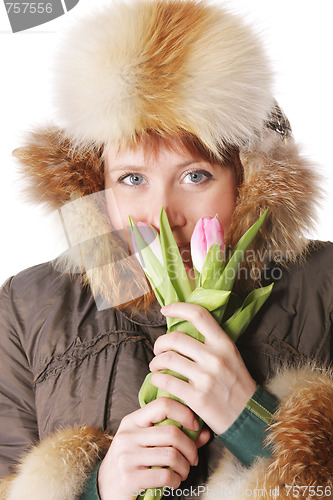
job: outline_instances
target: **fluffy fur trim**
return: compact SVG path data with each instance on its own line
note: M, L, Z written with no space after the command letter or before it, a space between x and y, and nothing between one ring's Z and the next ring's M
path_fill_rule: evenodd
M9 488L11 487L13 482L15 478L15 475L12 475L8 476L6 478L0 479L0 500L6 500L8 497Z
M57 209L71 200L97 192L104 189L104 171L100 151L93 148L72 148L70 139L60 129L53 127L46 127L36 132L28 135L26 147L19 148L13 151L13 155L18 158L22 166L22 173L25 177L26 191L30 201L45 204L49 210Z
M271 86L271 72L257 36L235 16L216 6L194 0L136 0L132 2L114 3L91 17L82 20L69 31L57 58L55 86L55 103L59 111L59 118L67 133L75 142L101 145L110 142L123 145L150 130L171 136L185 131L195 135L218 156L224 144L242 145L262 129L273 105Z
M230 498L234 500L244 500L248 498L262 498L267 500L272 498L287 499L298 493L300 497L305 499L325 497L333 498L333 405L333 374L331 370L318 368L313 363L308 366L282 369L267 385L267 389L280 399L281 403L275 415L275 421L269 429L267 440L273 447L273 459L260 459L249 469L245 468L230 452L226 451L217 469L208 482L204 500L208 500L213 491L217 499ZM293 491L289 486L294 487Z
M279 262L284 266L305 256L309 232L314 229L316 221L316 213L315 208L322 198L321 190L319 186L320 176L317 168L302 156L292 137L283 139L267 129L255 142L241 149L240 157L244 172L244 180L239 190L237 202L229 232L229 244L232 249L240 238L251 225L255 223L264 210L269 209L266 221L247 254L244 279L240 281L243 285L254 287L261 280L264 267L269 262Z
M0 500L20 500L24 499L31 500L73 500L79 498L84 489L85 484L90 474L96 465L105 455L110 445L112 438L107 434L92 428L84 427L78 427L58 431L44 440L38 445L32 448L22 460L15 475L3 481Z

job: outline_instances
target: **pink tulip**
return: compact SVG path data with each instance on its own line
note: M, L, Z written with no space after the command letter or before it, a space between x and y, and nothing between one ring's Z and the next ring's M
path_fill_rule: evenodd
M193 265L200 274L202 271L203 264L209 249L215 242L220 245L222 259L222 251L224 244L224 232L221 224L217 216L214 217L202 217L197 223L194 229L191 239L191 254Z

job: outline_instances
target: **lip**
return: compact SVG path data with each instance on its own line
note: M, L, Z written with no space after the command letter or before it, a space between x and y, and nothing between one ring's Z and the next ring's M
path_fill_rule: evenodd
M190 268L192 267L192 262L190 249L190 245L188 242L187 244L179 245L178 246L179 251L184 264L185 265Z
M185 260L187 263L191 263L191 248L189 243L187 243L183 245L177 245L178 247L179 252L184 262Z
M178 247L180 254L184 257L183 252L187 257L184 258L188 258L189 258L190 254L190 245L188 244L186 245L178 245Z

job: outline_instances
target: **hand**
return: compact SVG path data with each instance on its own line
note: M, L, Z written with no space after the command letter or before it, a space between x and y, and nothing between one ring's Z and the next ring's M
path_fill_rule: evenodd
M167 486L177 489L181 482L187 478L191 465L197 465L198 460L197 449L208 441L210 432L206 429L200 432L196 444L178 428L173 425L152 426L156 423L160 422L166 418L170 418L179 422L184 426L192 430L198 430L198 423L192 411L177 401L167 398L159 398L127 416L123 419L108 451L99 469L98 480L99 493L101 500L128 500L136 498L140 490L151 488ZM163 468L150 469L154 466L163 467L169 467L174 470Z
M257 385L249 373L238 350L234 344L208 311L201 306L178 302L164 307L161 311L165 316L179 318L191 322L194 326L205 338L204 344L186 334L177 331L169 333L158 338L154 347L155 356L150 365L150 369L154 373L151 379L152 384L183 400L194 412L198 414L213 431L218 435L224 432L234 421L242 411L246 403L255 391ZM189 383L167 374L159 373L161 369L169 369L188 378Z

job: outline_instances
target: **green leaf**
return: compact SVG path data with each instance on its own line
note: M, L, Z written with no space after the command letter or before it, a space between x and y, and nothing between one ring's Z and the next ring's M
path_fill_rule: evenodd
M203 288L214 289L217 282L221 275L222 266L221 253L221 247L219 243L215 243L210 246L203 264L201 275L201 283Z
M194 275L195 279L196 287L200 287L201 286L200 282L201 283L200 273L193 267Z
M225 267L221 277L215 287L223 290L232 290L235 281L238 273L240 264L242 261L248 248L257 234L265 219L268 211L268 208L253 226L252 225L247 231L240 239L237 244L228 262Z
M184 402L178 398L152 385L151 380L152 373L147 375L139 393L139 398L140 406L142 407L159 397L168 397L184 404ZM178 422L169 418L167 418L162 421L155 424L155 426L166 425L174 425L181 429L183 432L195 442L203 426L203 421L199 416L195 415L199 423L199 430L195 431L187 429ZM162 488L154 489L150 489L146 490L144 496L136 497L138 498L151 499L158 500L162 498L160 492ZM161 370L161 372L169 374L186 382L188 382L187 378L170 370Z
M144 271L148 276L153 288L158 291L159 295L163 297L165 292L164 289L165 282L163 282L164 268L163 266L142 236L140 232L135 225L129 216L130 228L134 235L135 240L140 254L146 268Z
M266 287L253 290L246 298L240 311L238 311L227 321L221 326L235 343L238 338L246 329L253 318L257 313L270 295L274 284L272 284Z
M216 320L215 311L219 312L219 309L227 303L230 292L226 292L221 290L210 290L202 288L196 288L187 299L187 303L190 303L202 306L212 313ZM201 333L196 330L192 323L186 321L178 318L167 318L168 331L172 331L179 330L203 342L204 338Z
M219 290L200 288L195 289L190 297L187 302L203 306L211 313L216 321L217 321L220 325L226 309L227 308L231 292L222 290Z
M237 244L234 250L238 249L243 251L246 252L246 251L261 227L267 215L268 211L268 209L266 209L266 210L262 215L246 232L240 239Z
M148 279L151 285L155 295L158 301L162 308L165 304L164 298L162 295L159 289L155 287L155 285L153 281L148 274L146 270L145 272L146 276Z
M231 291L233 287L234 283L236 279L240 264L244 257L245 253L241 250L237 250L235 249L227 264L226 265L224 270L221 276L216 285L216 288L224 290L228 290Z
M229 291L230 294L226 302L219 308L211 312L216 320L221 326L222 321L227 321L235 312L241 310L241 300L239 296Z
M179 423L169 418L167 418L160 422L153 425L167 425L172 424L178 427L187 435L194 441L195 441L200 431L196 431L190 430L186 428ZM167 397L179 402L185 406L186 406L183 400L167 392L162 389L157 389L157 397ZM185 377L171 370L165 370L160 370L160 372L167 374L184 381L188 383L188 378ZM202 419L196 415L199 422L201 428L203 423Z
M140 406L142 407L149 403L157 398L157 391L158 391L157 387L152 385L151 381L152 373L149 373L145 378L145 379L140 389L138 396Z
M187 298L192 292L191 286L177 245L171 230L166 213L162 206L160 217L160 233L162 253L164 262L164 267L171 283L180 301L185 302Z
M136 500L140 499L145 500L161 500L162 497L164 492L165 487L161 487L159 488L151 489L151 488L146 490L144 495L139 495ZM154 468L159 468L157 467L151 467Z
M181 320L179 320L179 322L174 324L171 328L170 332L171 331L176 331L174 330L180 331L203 343L204 343L205 339L203 335L195 328L193 324L187 321Z
M208 289L202 288L196 288L191 294L188 298L186 302L189 303L199 305L203 307L209 311L212 311L220 307L226 303L229 297L230 293L229 291Z
M274 285L274 283L271 284L267 286L252 290L246 297L242 306L242 310L248 306L259 298L260 299L263 295L264 297L268 293L267 299L270 294Z
M164 278L167 283L168 284L164 287L165 291L165 305L168 305L175 302L179 302L180 300L177 293L176 292L171 281L168 276L166 270L165 273L165 278Z

